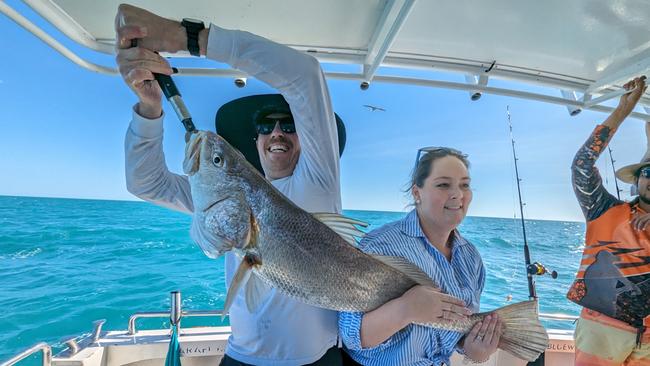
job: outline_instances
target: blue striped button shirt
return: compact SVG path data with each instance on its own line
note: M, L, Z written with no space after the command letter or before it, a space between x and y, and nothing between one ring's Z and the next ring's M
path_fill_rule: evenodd
M414 209L403 219L383 226L367 234L360 243L360 248L365 252L406 258L427 273L445 292L463 300L473 312L478 312L480 297L485 281L485 270L479 253L476 248L456 231L453 242L451 262L447 260L427 239L419 224L417 213ZM340 312L339 317L339 331L348 352L353 359L364 365L438 365L449 362L449 358L457 347L461 333L430 328L418 325L411 324L396 333L384 342L374 347L362 348L360 334L363 312Z

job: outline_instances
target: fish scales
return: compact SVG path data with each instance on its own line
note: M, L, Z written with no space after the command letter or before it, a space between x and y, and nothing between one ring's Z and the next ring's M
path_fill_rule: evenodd
M340 311L369 311L402 294L417 283L410 278L352 246L324 224L317 220L311 215L288 203L286 199L273 192L265 199L260 199L251 203L251 208L260 228L258 245L252 252L259 255L263 264L255 269L267 283L304 302L312 305Z

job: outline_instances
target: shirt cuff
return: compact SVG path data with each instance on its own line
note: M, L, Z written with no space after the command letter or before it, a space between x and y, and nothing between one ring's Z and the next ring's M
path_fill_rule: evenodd
M217 26L213 24L210 24L206 53L206 57L213 60L230 64L233 56L234 42L234 32Z
M360 333L362 320L364 313L362 312L342 312L339 316L339 330L344 343L347 348L352 351L368 351L383 348L391 344L394 335L390 337L384 342L372 347L363 348L361 344Z
M360 330L361 326L361 321L363 316L363 312L342 312L339 316L339 323L340 333L344 343L347 348L351 350L360 350L361 348Z
M144 117L140 115L136 112L136 106L133 107L132 119L130 125L130 130L137 136L143 138L155 138L161 136L163 133L163 123L164 111L160 117L153 119L149 119Z

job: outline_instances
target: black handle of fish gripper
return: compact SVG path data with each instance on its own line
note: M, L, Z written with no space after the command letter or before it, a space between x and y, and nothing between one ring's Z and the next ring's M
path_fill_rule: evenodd
M192 120L192 118L182 98L182 97L171 76L158 73L153 73L154 77L158 83L166 98L173 107L177 115L187 132L186 139L187 140L189 135L197 130ZM138 39L131 39L131 47L137 47ZM172 68L173 72L178 72L177 68Z
M175 84L171 76L158 73L153 73L166 98L172 105L179 119L188 133L192 133L196 131L196 128L188 111L183 101L182 97ZM177 69L173 68L173 69L176 73Z

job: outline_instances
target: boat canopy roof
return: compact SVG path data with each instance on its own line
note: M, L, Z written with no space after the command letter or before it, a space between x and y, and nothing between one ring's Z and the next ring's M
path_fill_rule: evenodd
M629 79L650 72L650 2L643 0L558 0L534 1L494 0L490 1L460 0L435 1L429 0L288 0L276 1L260 0L182 1L160 0L140 0L133 3L165 17L177 19L184 17L196 18L230 29L244 29L311 54L322 62L358 65L352 72L328 72L327 77L354 80L362 83L391 82L466 90L478 100L480 93L494 93L565 105L573 115L584 109L607 111L612 109L602 103L622 94L621 85ZM114 53L114 17L120 0L89 1L69 0L23 0L33 9L71 39L98 52ZM114 66L97 65L82 59L7 5L0 1L0 10L79 65L98 72L116 73ZM458 73L464 75L464 82L450 82L422 76L399 76L399 69L412 69ZM550 87L555 93L542 94L489 85L494 78ZM222 69L183 68L180 74L246 77L238 71ZM634 113L637 118L650 119L650 97L647 93L641 101L646 113ZM184 54L167 56L188 57Z

